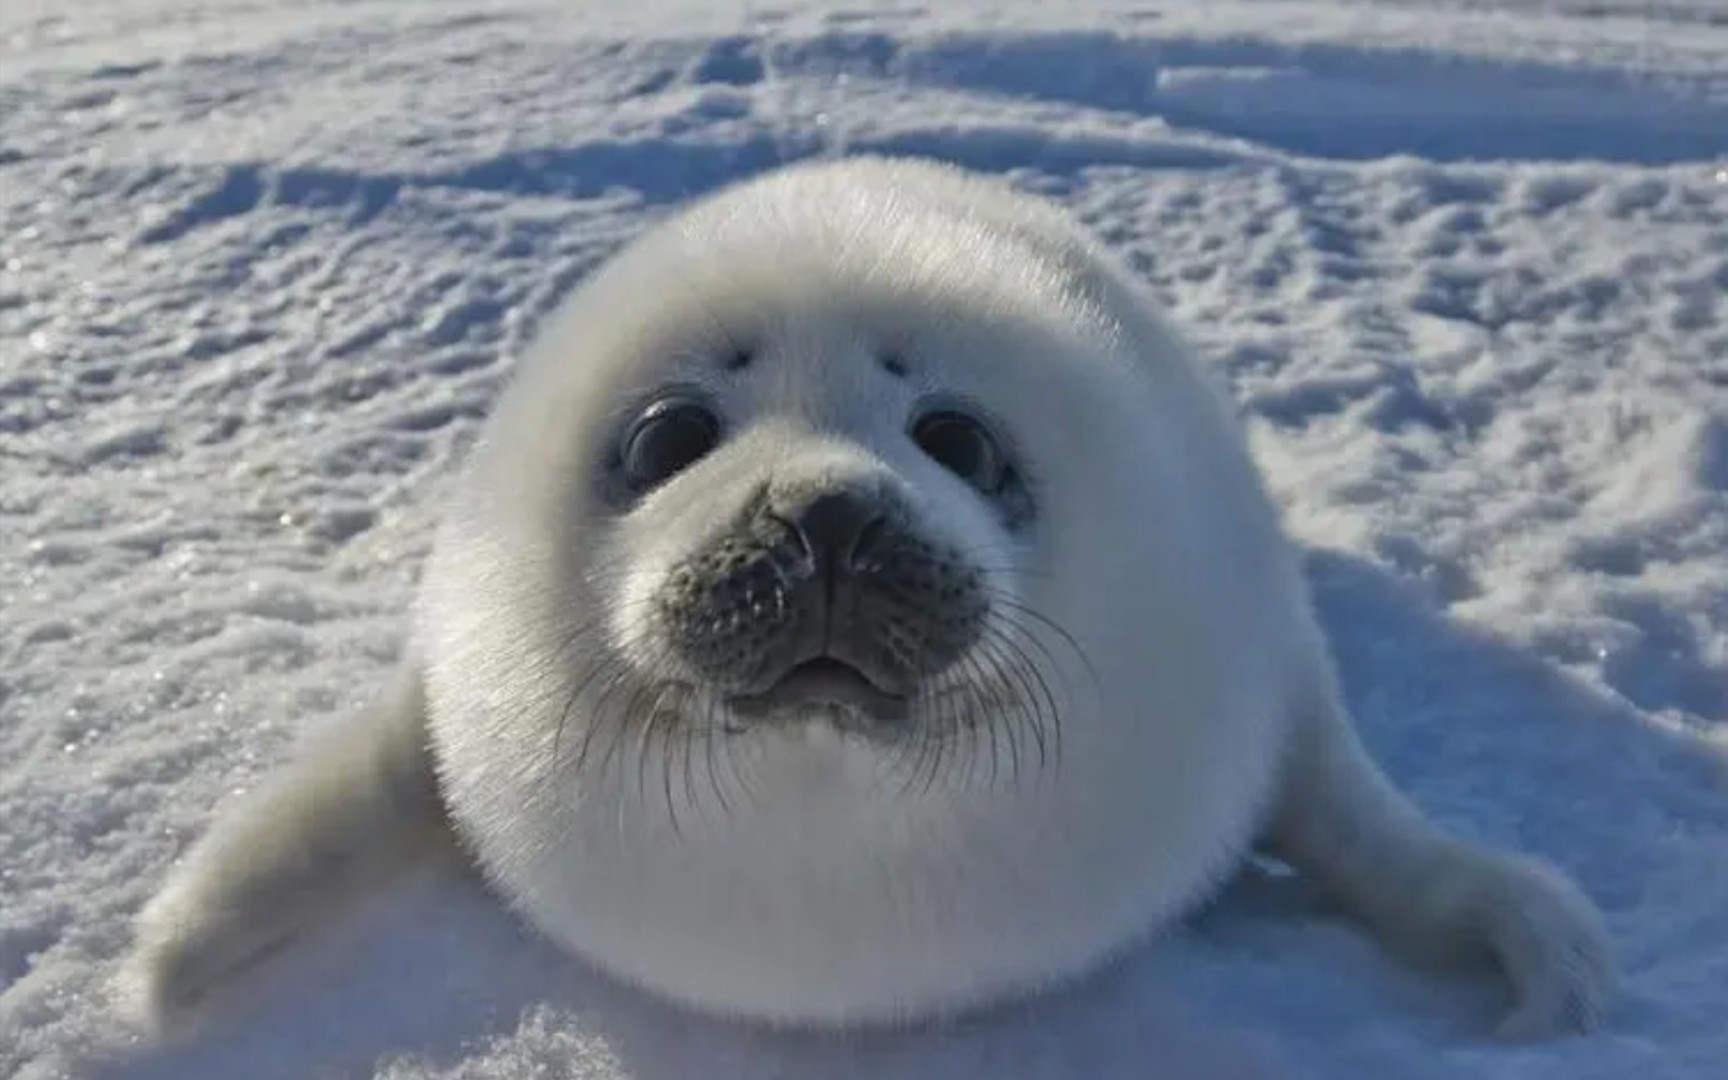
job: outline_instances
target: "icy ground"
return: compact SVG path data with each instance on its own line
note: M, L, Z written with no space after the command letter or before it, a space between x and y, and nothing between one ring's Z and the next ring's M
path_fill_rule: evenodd
M984 4L823 11L808 4L517 4L479 0L9 0L0 7L0 1077L207 1080L340 1077L837 1078L1439 1077L1672 1079L1728 1076L1728 6L1714 0ZM1126 254L1215 360L1253 421L1257 449L1302 543L1359 721L1376 754L1427 809L1460 832L1540 852L1574 872L1607 912L1626 979L1607 1030L1589 1039L1510 1049L1481 1038L1500 1002L1491 984L1399 967L1348 925L1245 883L1204 916L1073 991L945 1030L844 1040L733 1029L636 998L549 952L466 880L422 879L283 964L219 1029L177 1048L143 1050L116 1027L101 994L131 915L209 816L315 724L338 722L388 671L437 490L537 320L600 259L677 200L794 157L845 150L928 154L1003 173L1070 204Z

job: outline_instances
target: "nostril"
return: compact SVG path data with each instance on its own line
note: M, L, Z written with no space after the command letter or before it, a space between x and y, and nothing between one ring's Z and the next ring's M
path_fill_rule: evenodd
M788 519L814 560L827 566L851 567L858 553L881 528L884 516L877 500L846 491L820 493L789 515Z
M869 556L887 526L887 515L879 513L860 530L851 548L847 553L848 564L851 569L868 572L879 568L879 564L871 567Z

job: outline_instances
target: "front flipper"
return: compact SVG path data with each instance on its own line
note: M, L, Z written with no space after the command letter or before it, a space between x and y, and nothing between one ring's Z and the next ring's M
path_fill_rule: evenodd
M218 818L209 832L192 847L139 917L132 950L122 963L121 988L138 1019L160 1034L189 1026L269 956L326 923L423 857L451 846L425 744L424 701L418 675L408 668L395 686L364 712L330 732Z
M1418 954L1450 958L1484 956L1497 962L1511 984L1513 1004L1496 1031L1503 1039L1532 1040L1588 1031L1600 1025L1614 978L1606 931L1597 908L1569 879L1540 860L1470 844L1442 832L1392 786L1361 745L1330 684L1310 701L1293 734L1281 789L1264 841L1267 852L1308 876L1390 944Z

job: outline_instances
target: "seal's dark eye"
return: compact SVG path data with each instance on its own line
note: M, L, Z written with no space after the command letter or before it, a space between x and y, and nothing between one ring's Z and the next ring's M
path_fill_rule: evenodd
M720 422L712 410L702 402L688 397L671 397L654 402L627 428L622 445L622 462L629 484L638 491L645 491L663 483L707 454L719 441Z
M990 430L976 418L952 409L942 409L925 414L914 423L911 433L914 440L931 458L985 494L995 494L1002 489L1008 473L1007 459Z

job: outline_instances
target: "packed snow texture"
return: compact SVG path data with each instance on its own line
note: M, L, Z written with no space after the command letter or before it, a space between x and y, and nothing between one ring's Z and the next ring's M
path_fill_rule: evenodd
M341 1077L834 1078L1279 1077L1698 1078L1728 1074L1728 319L1728 9L1714 0L973 4L878 6L509 3L477 0L8 1L0 15L0 1075L118 1080ZM280 963L212 1029L175 1046L145 1047L115 1022L104 988L133 914L191 838L314 726L342 722L390 670L439 490L537 322L601 259L679 201L785 161L846 151L923 154L1006 175L1073 208L1129 260L1216 364L1251 423L1255 449L1301 546L1364 738L1399 783L1448 828L1554 859L1604 907L1624 977L1606 1030L1587 1038L1510 1048L1484 1037L1504 998L1491 980L1409 968L1289 883L1245 877L1198 917L1072 990L937 1030L842 1037L776 1034L683 1015L611 984L540 943L468 879L435 874L410 882Z

